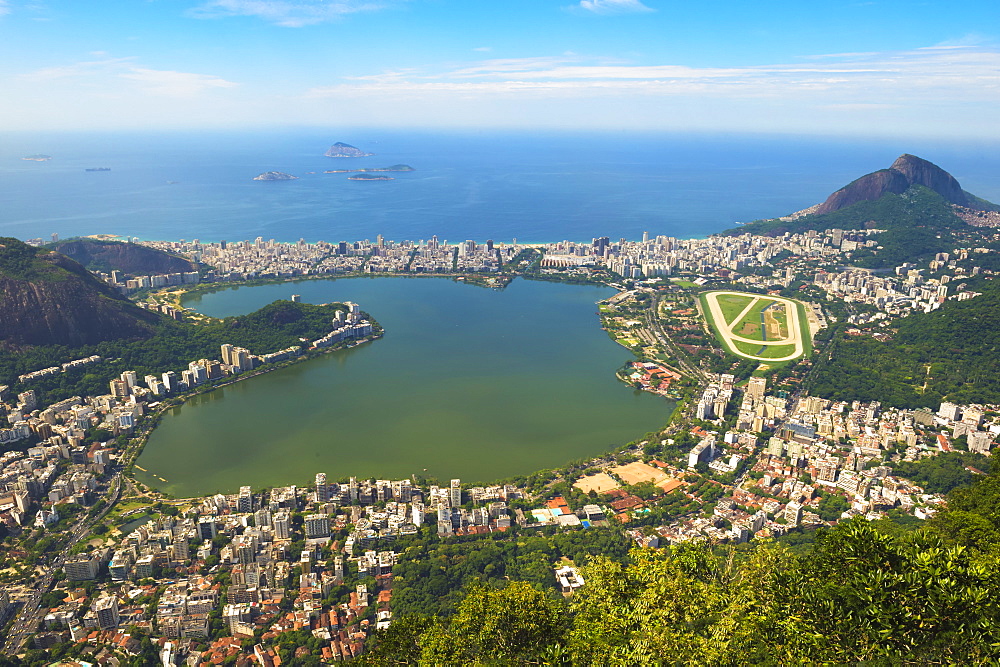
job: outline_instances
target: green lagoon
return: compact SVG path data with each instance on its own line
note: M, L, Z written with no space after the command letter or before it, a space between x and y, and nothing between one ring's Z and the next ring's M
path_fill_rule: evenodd
M385 327L385 336L375 342L294 365L194 398L162 418L138 461L137 479L179 497L234 491L241 485L262 487L310 483L316 472L325 472L331 480L349 476L399 479L413 474L466 481L485 481L525 474L609 450L664 425L674 405L656 396L633 390L617 380L613 372L632 357L601 330L595 302L614 293L608 288L515 280L505 291L494 291L444 279L424 278L353 278L234 288L193 298L184 305L213 316L239 315L295 293L307 302L356 301Z

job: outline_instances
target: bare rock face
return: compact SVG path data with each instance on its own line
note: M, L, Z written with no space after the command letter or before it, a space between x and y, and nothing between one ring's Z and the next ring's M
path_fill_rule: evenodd
M886 194L900 194L913 185L922 185L936 192L951 203L963 206L969 206L973 203L954 177L944 170L928 161L912 155L905 154L896 159L890 168L874 172L860 178L830 195L824 203L815 211L820 214L833 212L862 201L874 201Z
M341 142L337 142L330 147L324 155L328 157L336 157L340 158L345 157L367 157L375 154L363 151L349 144Z
M80 264L56 252L33 248L14 238L0 238L0 344L16 347L40 345L57 345L77 346L109 340L149 338L160 316L138 307L120 295L110 286L94 277Z
M274 181L295 180L299 177L282 172L272 171L267 171L253 178L252 180L259 181Z
M957 181L952 175L931 162L909 154L904 154L895 161L890 169L897 171L905 176L910 184L922 185L940 194L951 203L963 206L968 204L968 197Z
M94 240L96 239L74 239L59 242L46 247L53 249L92 270L118 270L130 275L160 274L197 271L197 266L190 260L139 244Z

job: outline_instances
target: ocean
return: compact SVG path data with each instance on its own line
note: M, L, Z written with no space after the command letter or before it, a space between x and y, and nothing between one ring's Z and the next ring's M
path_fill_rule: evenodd
M822 201L829 193L864 174L887 166L904 151L933 161L956 176L967 191L1000 202L1000 153L996 146L896 140L864 141L825 138L687 134L374 131L321 128L248 132L0 134L0 235L24 239L109 234L159 240L198 239L205 241L253 239L351 241L382 235L388 240L420 239L543 242L601 237L639 239L644 232L685 238L702 237L750 220L783 215ZM323 170L389 166L402 163L416 171L392 174L392 181L350 181L345 174L323 174ZM364 158L326 158L323 152L339 140L377 155ZM265 171L281 171L300 177L292 181L254 182L253 177ZM53 159L39 163L20 159L31 154L48 154ZM85 171L102 166L111 171Z

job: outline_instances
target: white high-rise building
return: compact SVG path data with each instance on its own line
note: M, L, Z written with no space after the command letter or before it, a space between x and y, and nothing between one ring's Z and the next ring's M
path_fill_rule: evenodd
M942 402L937 413L939 417L952 421L956 421L960 420L961 410L960 406L947 402Z
M96 615L98 624L101 629L108 629L117 627L120 622L120 618L117 598L113 596L109 596L100 598L94 603L92 609Z
M304 528L306 538L317 538L328 537L330 534L330 519L329 515L323 514L313 514L305 517Z
M276 539L283 540L291 539L291 528L290 515L286 512L279 512L274 516L273 523L274 534Z
M330 497L326 474L321 472L316 474L315 478L316 492L316 496L317 502L328 502Z

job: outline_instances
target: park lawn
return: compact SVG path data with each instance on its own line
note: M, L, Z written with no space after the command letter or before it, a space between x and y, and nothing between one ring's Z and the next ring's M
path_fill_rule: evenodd
M727 295L724 295L716 297L723 315L725 322L719 323L720 327L723 326L729 327L751 301L758 297Z
M778 345L774 346L767 346L762 354L756 355L770 359L773 358L781 358L794 353L795 349L795 345Z
M113 518L132 510L145 507L151 507L154 502L147 499L130 499L132 500L119 501L109 513L109 518Z
M797 306L803 344L803 357L811 357L813 350L813 342L808 320L806 317L806 310L805 305L799 302L795 302Z
M795 345L785 345L765 346L739 341L733 341L737 349L742 353L750 356L768 358L781 358L793 353L795 349Z
M672 281L678 285L685 288L691 288L699 286L694 282L682 279L676 278Z
M741 320L730 328L737 335L747 338L764 341L764 338L761 326L762 311L775 301L769 299L761 299Z
M758 344L747 343L740 341L732 341L732 343L736 348L737 352L745 355L754 356L763 356L758 354L762 346Z
M741 321L739 325L732 330L735 335L756 340L764 340L761 333L761 325L759 322L755 322L750 318Z
M730 328L736 335L765 342L761 335L761 310L773 303L784 304L766 296L749 295L743 296L718 296L720 308L723 312L723 317L734 318L754 299L761 299L746 316ZM703 314L716 337L725 348L738 355L770 359L783 357L793 353L795 349L793 344L773 346L737 341L727 342L719 332L722 327L714 319L709 306L707 292L699 296ZM805 314L805 307L800 303L793 301L798 309L799 321L803 340L804 356L809 356L812 350L811 339ZM789 315L785 306L776 317L784 330L785 338L789 333ZM746 324L756 325L751 335L741 333L741 327ZM783 365L788 362L776 362L775 367Z

